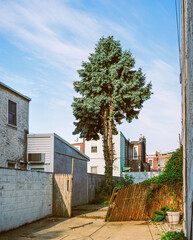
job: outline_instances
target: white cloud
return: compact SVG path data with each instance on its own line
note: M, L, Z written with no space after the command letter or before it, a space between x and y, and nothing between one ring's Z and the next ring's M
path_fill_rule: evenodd
M39 1L36 0L32 1L20 1L16 2L8 1L0 4L0 29L9 36L9 40L21 48L28 51L40 60L43 60L55 66L61 67L65 65L76 69L79 65L82 59L86 59L90 49L88 44L83 44L94 38L99 37L97 30L100 28L96 21L84 13L70 8L67 5L63 4L59 1ZM64 33L68 32L74 35L75 43L72 41L73 37L68 38L66 33L64 37Z
M78 96L73 90L72 81L79 79L75 70L79 68L82 60L86 60L90 52L94 51L94 45L102 35L113 35L130 46L130 48L136 50L146 57L136 59L137 64L142 66L147 78L147 82L152 81L154 94L150 100L148 100L139 116L139 120L135 120L130 124L124 124L121 128L124 134L132 140L138 138L140 133L145 134L147 138L148 149L151 153L156 150L160 150L158 146L162 146L164 150L170 149L177 145L174 140L180 129L180 90L178 72L178 66L172 64L170 60L162 59L155 55L153 51L157 53L162 52L167 55L168 48L166 52L164 47L158 43L152 44L150 48L139 38L138 28L135 28L135 24L131 25L125 21L118 23L111 19L95 16L90 12L85 10L84 12L77 8L73 8L69 6L70 1L48 0L31 0L31 1L19 0L15 1L8 0L4 1L0 1L0 32L12 43L28 55L25 59L36 64L35 70L37 75L35 79L31 75L31 80L10 71L0 68L0 79L9 85L20 91L24 92L28 95L33 97L35 102L39 102L38 106L32 105L34 109L39 108L41 113L41 107L46 116L39 116L43 119L36 122L35 113L33 113L32 118L35 126L49 118L50 112L54 111L55 116L59 116L64 109L70 111L70 106L73 95ZM73 116L69 114L67 119L63 120L66 117L64 113L61 123L56 125L57 118L52 116L53 123L46 122L45 129L57 127L58 132L64 134L63 122L68 121L67 125L71 126ZM73 126L68 129L68 133L73 132ZM50 67L54 74L50 77ZM140 17L135 9L136 17ZM49 107L43 109L44 105Z

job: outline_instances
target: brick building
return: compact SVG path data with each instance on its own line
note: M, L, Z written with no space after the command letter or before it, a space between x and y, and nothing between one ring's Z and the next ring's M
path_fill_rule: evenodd
M150 171L163 171L167 162L170 158L172 154L170 153L161 153L156 151L156 152L146 156L146 162L150 164Z
M148 163L146 161L146 139L143 135L143 137L140 137L138 141L132 141L128 143L129 145L130 153L128 161L128 166L131 167L131 171L133 172L142 171L150 171L150 167Z
M77 148L77 149L83 153L85 153L85 139L84 137L82 142L80 142L72 143L73 146Z
M113 170L113 176L120 176L123 171L131 171L135 172L140 171L150 171L150 167L145 158L146 154L146 137L140 137L138 141L131 141L125 138L122 132L119 132L118 135L113 136L114 142L115 157L116 159L114 163ZM90 157L90 162L88 162L88 172L98 174L104 174L104 169L105 163L103 154L103 150L102 137L97 141L86 141L74 143L71 144Z
M150 171L158 171L158 159L157 152L153 153L149 155L146 156L146 162L150 164Z
M29 129L29 103L31 99L24 95L11 88L4 83L0 82L0 167L21 168L26 168L27 150L27 136Z

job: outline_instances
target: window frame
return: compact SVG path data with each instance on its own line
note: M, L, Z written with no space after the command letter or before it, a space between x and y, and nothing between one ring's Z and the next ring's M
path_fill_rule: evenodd
M97 174L98 171L97 170L98 170L98 166L90 166L91 174ZM92 172L92 168L95 168L96 170L96 173L94 173Z
M12 169L16 169L17 165L17 163L9 160L7 162L7 168ZM13 165L12 164L14 165L14 167L10 167L9 164Z
M150 164L150 168L153 168L153 159L148 159L148 163ZM152 161L152 165L151 165L149 161Z
M138 160L139 158L138 150L138 146L136 145L134 145L133 148L133 158L134 160ZM134 149L137 148L137 157L135 157L134 153Z
M7 104L7 125L11 126L12 127L17 128L18 124L18 106L17 102L14 101L10 99L8 99ZM14 125L10 123L9 122L9 112L10 114L9 109L9 102L15 103L16 107L15 120L15 124L17 125ZM12 112L11 114L13 114Z
M165 166L165 159L160 159L160 167L164 168Z
M90 148L90 152L95 154L98 153L98 142L94 140L91 140ZM96 148L96 151L93 151L92 148Z

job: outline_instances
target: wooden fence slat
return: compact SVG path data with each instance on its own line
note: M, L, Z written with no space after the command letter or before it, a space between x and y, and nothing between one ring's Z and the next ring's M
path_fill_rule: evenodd
M172 199L171 193L169 191L167 186L164 186L156 191L155 189L154 198L147 206L147 190L145 185L141 184L134 184L136 185L131 185L126 188L122 189L116 191L116 196L112 198L111 206L108 210L106 220L113 221L127 221L132 219L135 220L145 220L155 215L153 210L160 210L162 207L168 205L170 208ZM182 194L182 189L176 191L177 196L177 200L182 206L182 200L180 195Z

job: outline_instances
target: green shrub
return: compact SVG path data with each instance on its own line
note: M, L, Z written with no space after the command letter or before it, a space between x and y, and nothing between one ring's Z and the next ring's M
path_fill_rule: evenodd
M179 232L174 231L176 232L174 232L170 231L161 236L161 240L186 240L188 239L184 236L184 232L183 231Z
M152 219L152 221L158 222L162 221L166 221L166 218L167 212L169 209L169 207L167 206L164 207L163 208L162 206L161 211L154 210L154 213L158 214L156 215L158 216L154 216Z
M115 188L120 189L128 186L134 183L134 177L132 176L124 175L126 176L121 176L121 178L119 179L114 180L113 183L113 187L117 187Z
M183 183L183 172L182 174L183 168L183 158L182 147L181 149L177 149L176 151L172 153L172 155L166 164L165 168L162 174L160 175L144 181L143 183L148 185L151 183L156 183L157 185L161 185L162 183L167 182L172 186L175 187L176 184L178 184L182 185Z

